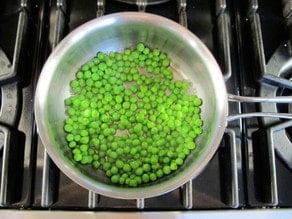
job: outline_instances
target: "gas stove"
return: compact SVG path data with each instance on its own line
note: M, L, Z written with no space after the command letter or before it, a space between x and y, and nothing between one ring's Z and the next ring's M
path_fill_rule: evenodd
M179 23L187 28L200 38L213 54L221 68L228 92L236 95L269 97L292 96L292 60L291 33L292 1L259 1L219 0L215 1L193 0L89 0L84 3L76 0L54 0L46 1L24 0L14 0L0 2L0 83L1 91L0 132L0 169L1 173L0 186L0 216L29 217L35 214L47 218L59 216L66 217L77 216L81 217L86 215L93 218L106 217L184 217L229 217L254 215L265 216L286 215L292 212L292 191L291 187L292 175L292 121L279 118L256 118L240 119L229 122L216 154L201 174L181 187L163 195L151 198L134 200L124 200L111 198L96 194L81 187L72 181L58 169L47 154L38 135L33 112L33 101L36 84L44 62L61 39L80 25L92 19L108 14L125 11L137 11L157 14L166 17ZM290 103L247 103L229 102L229 115L255 112L292 113L292 98Z

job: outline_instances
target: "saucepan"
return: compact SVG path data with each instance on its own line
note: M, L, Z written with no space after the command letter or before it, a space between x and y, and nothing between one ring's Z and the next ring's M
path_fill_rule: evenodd
M239 117L228 117L228 99L243 101L258 101L258 99L252 99L234 96L228 96L221 70L216 61L205 45L192 33L174 21L153 14L134 12L125 12L107 15L90 21L80 26L63 39L48 58L43 68L38 81L35 97L35 116L39 135L49 155L62 172L78 184L96 193L116 198L131 199L153 197L170 191L182 185L193 178L198 176L214 155L219 145L226 127L229 120L237 119ZM66 116L65 111L64 100L70 96L70 82L79 68L85 63L94 57L98 51L106 52L115 51L122 51L126 48L130 48L141 42L152 48L158 48L169 56L172 62L171 67L174 72L180 76L182 80L190 81L195 92L204 101L201 110L201 116L204 123L203 132L196 140L197 148L191 152L181 167L171 174L151 183L147 183L135 188L130 188L113 184L104 173L89 166L78 164L71 158L71 149L67 145L63 128Z

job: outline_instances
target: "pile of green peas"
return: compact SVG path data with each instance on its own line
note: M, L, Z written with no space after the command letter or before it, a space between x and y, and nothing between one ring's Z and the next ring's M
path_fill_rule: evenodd
M70 82L72 94L65 102L67 116L64 123L64 129L66 133L66 140L72 151L72 159L84 165L92 165L93 168L101 168L110 179L112 183L132 187L136 187L142 184L154 181L176 170L183 164L185 159L196 147L195 138L202 133L203 122L200 116L202 101L198 96L189 92L190 83L174 79L170 66L171 61L167 55L158 49L151 49L139 42L134 49L125 49L122 53L114 52L104 53L100 52L91 60L82 66L76 74L76 78Z

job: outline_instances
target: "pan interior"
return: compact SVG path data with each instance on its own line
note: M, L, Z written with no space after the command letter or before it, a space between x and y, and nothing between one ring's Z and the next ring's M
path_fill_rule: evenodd
M121 13L114 15L109 15L89 22L74 31L62 41L48 59L42 71L38 84L35 103L37 124L41 138L50 156L60 169L72 179L81 185L98 193L119 198L142 198L167 192L179 186L198 174L212 157L216 150L221 139L226 121L227 111L226 107L227 103L226 91L219 67L204 45L193 35L178 24L160 17L143 13ZM98 51L108 52L113 51L121 51L125 48L131 48L141 41L152 49L157 48L168 54L172 61L171 68L181 79L191 82L194 92L203 99L202 112L202 118L204 122L203 133L196 141L197 147L179 170L167 177L164 177L152 184L147 184L138 188L123 188L119 186L112 185L102 172L97 171L90 167L77 164L70 159L71 151L66 145L65 136L63 129L65 113L64 99L71 95L69 85L75 74L80 67L95 56Z

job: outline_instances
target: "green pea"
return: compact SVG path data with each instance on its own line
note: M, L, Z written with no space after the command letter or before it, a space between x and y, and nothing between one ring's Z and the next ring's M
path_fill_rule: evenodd
M123 169L124 163L122 160L117 160L115 164L116 164L117 168L121 169L122 167Z
M81 161L82 159L82 154L74 154L74 160L77 161Z
M138 167L135 171L136 175L140 175L139 176L143 174L143 169L141 166L139 169Z
M149 172L151 170L151 166L147 163L143 164L143 167L142 167L144 171L145 172Z
M145 173L142 175L142 180L144 183L148 183L150 179L149 175Z
M170 67L171 61L167 54L156 48L152 50L141 42L132 49L125 49L122 53L114 52L104 53L99 51L94 58L86 63L76 72L75 77L70 83L72 96L64 100L67 115L63 128L66 133L66 139L68 146L72 152L72 159L85 165L91 164L92 168L101 169L110 179L111 183L136 187L143 183L154 181L177 170L182 164L191 151L196 149L195 138L203 132L203 121L200 115L201 111L202 99L195 95L188 94L190 83L173 79L173 73Z
M68 142L75 140L74 139L74 135L72 134L67 134L66 139Z
M170 166L167 166L167 165L163 167L163 172L164 174L168 174L172 171L171 170Z
M155 181L157 178L156 174L154 173L150 173L149 178L151 181Z
M94 168L98 169L100 166L101 165L99 161L97 160L95 160L95 162L94 160L92 164Z
M142 52L145 48L144 44L142 43L138 43L136 47L138 51Z
M164 174L163 170L159 169L156 171L156 176L159 178L161 178Z
M130 172L131 170L131 166L129 164L125 164L123 167L123 170L126 172Z
M119 175L113 175L111 178L111 182L114 183L118 183L120 179Z
M70 149L71 148L75 148L77 144L76 143L75 141L70 141L69 144Z
M64 127L64 130L67 132L71 132L73 130L73 126L68 124L67 123Z

